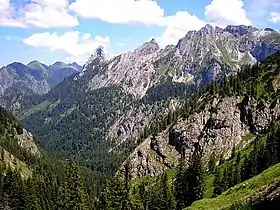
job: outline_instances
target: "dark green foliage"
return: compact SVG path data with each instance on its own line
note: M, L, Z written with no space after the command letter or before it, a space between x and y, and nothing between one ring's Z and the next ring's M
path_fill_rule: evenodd
M121 177L114 177L112 180L108 181L107 188L106 197L107 209L111 210L124 209L126 204L126 192L124 186L124 184L120 178Z
M88 209L92 206L92 200L94 192L91 191L92 180L85 178L85 173L93 177L89 170L80 167L71 161L67 162L63 162L46 154L42 149L41 152L41 156L32 155L18 145L15 135L22 133L22 128L20 124L13 116L3 109L1 108L0 110L2 134L0 140L0 151L1 155L0 164L0 209L26 209L30 210L35 209L75 209L79 210ZM28 170L31 172L30 176L25 174L23 179L20 167L15 163L22 161L28 165L21 164L24 170ZM4 157L4 152L14 156L14 159ZM11 160L16 169L5 166L8 165ZM85 179L87 185L85 186Z
M177 204L176 209L180 210L181 209L182 209L188 205L187 201L188 197L188 182L187 178L188 172L184 159L181 159L178 167L174 182L174 194Z
M175 209L174 208L174 203L170 188L169 186L166 172L164 172L161 177L160 184L160 193L159 202L159 206L164 207L164 209L169 210ZM160 209L162 209L161 207Z
M3 189L0 196L0 205L2 205L2 208L13 209L23 209L24 204L23 189L23 184L20 176L18 172L14 171L13 173L11 169L8 169L4 178L3 179L2 189Z
M213 196L221 195L220 194L228 189L233 186L251 178L261 173L268 168L273 165L280 162L280 155L279 151L280 143L279 136L280 138L279 125L277 124L272 126L265 132L268 132L264 134L260 134L254 141L252 150L247 154L242 157L240 151L232 158L224 163L222 167L218 168L215 174L214 183L214 191Z
M214 172L215 168L215 164L216 164L215 160L215 156L214 153L212 153L209 160L208 165L208 172L210 173Z
M200 153L201 152L196 149L192 157L189 168L188 169L188 177L187 175L188 183L188 194L189 192L188 198L187 200L188 204L192 204L193 202L202 198L204 194L204 185L203 178L204 174L203 169L202 158Z
M215 197L221 194L224 190L224 183L222 182L223 178L223 176L221 170L217 170L215 176L214 180L213 185L214 186L213 197Z
M62 183L62 187L61 187L59 192L60 202L59 206L63 209L87 209L87 198L85 193L84 184L82 180L80 168L74 163L71 160L66 166Z

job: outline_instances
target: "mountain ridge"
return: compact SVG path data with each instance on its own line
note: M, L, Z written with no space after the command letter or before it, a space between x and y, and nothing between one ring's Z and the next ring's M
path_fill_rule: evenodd
M48 66L35 60L25 65L19 62L14 62L8 65L1 68L0 73L1 76L0 81L1 104L2 106L18 110L23 104L24 96L29 98L33 95L41 95L46 93L58 84L65 78L73 74L77 73L79 72L75 69L62 62L57 62L52 65ZM17 104L12 104L11 100Z
M243 64L250 65L274 53L280 49L280 33L269 32L246 26L230 26L224 29L207 26L198 31L190 32L178 42L178 46L172 45L160 50L154 39L145 43L133 51L119 55L109 60L93 56L86 62L82 71L67 78L48 93L38 98L34 111L30 105L26 110L29 115L24 115L23 121L25 126L37 135L39 142L51 151L68 156L79 156L87 166L95 170L102 168L114 171L119 167L105 168L102 161L93 158L97 156L103 159L108 158L107 164L119 162L110 158L122 159L127 151L123 148L134 148L138 146L137 140L150 126L155 126L178 108L182 107L186 97L190 97L200 86L204 86L213 81L221 82L233 75L237 74ZM96 145L100 145L102 152L98 149ZM71 147L74 143L80 146ZM60 128L63 122L65 128ZM81 131L86 127L88 131ZM67 151L63 149L67 146Z

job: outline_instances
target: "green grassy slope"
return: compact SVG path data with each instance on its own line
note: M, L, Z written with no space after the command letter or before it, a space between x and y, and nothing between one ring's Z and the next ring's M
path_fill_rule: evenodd
M203 210L203 209L207 210L212 209L210 210L221 209L229 209L233 204L237 204L245 202L245 199L256 194L259 191L263 190L263 188L272 184L280 181L280 163L273 166L266 170L260 174L250 179L231 188L218 197L209 199L205 199L197 201L189 207L185 209L190 210L197 210L195 209Z

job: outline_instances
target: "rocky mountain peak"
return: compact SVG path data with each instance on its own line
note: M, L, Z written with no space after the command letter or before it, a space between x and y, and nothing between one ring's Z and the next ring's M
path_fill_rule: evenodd
M49 67L53 69L63 68L67 69L65 68L69 68L69 66L65 63L60 61L56 61L55 63L49 66Z
M35 60L32 61L27 64L27 66L30 65L37 64L41 64L39 61Z
M145 43L141 46L137 48L134 52L140 55L147 55L155 52L159 50L160 48L155 39L153 38L152 37L151 41Z
M215 35L215 30L213 26L209 24L205 24L207 25L199 30L199 31L201 35L211 35L211 36Z
M223 30L230 33L236 36L237 37L239 37L254 31L257 31L258 29L251 26L239 25L229 25Z
M277 41L280 35L276 33L275 36L269 36L270 32L265 32L262 30L248 26L241 25L237 26L230 25L223 29L209 24L197 31L190 31L180 40L176 46L170 45L163 49L160 48L155 39L152 39L131 52L124 53L100 64L99 58L93 56L87 62L80 76L84 75L84 72L88 70L91 81L88 81L88 87L92 90L113 85L119 85L124 87L125 91L137 96L144 96L147 90L156 84L168 81L199 84L206 84L214 79L221 79L224 72L230 74L237 71L240 66L246 64L252 64L257 61L261 61L268 56L276 52L279 48Z
M78 70L76 71L81 71L83 67L78 64L79 63L74 62L72 63L68 63L68 67L69 66L72 68Z
M265 28L264 31L271 32L278 32L274 29L270 28Z

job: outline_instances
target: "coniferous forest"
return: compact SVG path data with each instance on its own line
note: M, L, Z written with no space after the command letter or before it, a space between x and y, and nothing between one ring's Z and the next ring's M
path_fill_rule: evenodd
M101 171L94 171L83 164L76 158L62 160L49 154L41 148L40 155L33 155L18 145L14 137L22 133L23 129L19 121L1 107L0 112L1 131L0 146L1 150L0 173L0 209L85 209L163 210L191 208L198 200L216 198L225 194L230 194L232 187L257 177L270 168L276 167L280 160L280 128L279 119L274 119L266 129L259 130L248 122L252 141L245 148L233 147L229 158L222 154L213 154L207 160L203 155L203 148L195 143L191 157L187 158L182 154L178 165L154 177L143 177L136 179L131 178L131 166L128 158L121 170L116 170L109 176ZM236 96L243 98L242 103L248 103L249 98L255 98L260 110L268 100L275 106L279 97L279 90L273 90L272 78L279 76L280 53L270 57L261 64L242 67L236 75L226 76L220 81L214 81L206 86L202 86L192 90L186 99L183 107L169 113L167 117L161 121L146 128L137 140L137 144L143 142L145 138L156 135L166 129L170 132L169 137L172 141L172 126L180 119L185 119L192 114L200 112L211 97L216 94L220 98ZM265 205L276 205L275 203L269 204L261 202L253 203L233 203L228 209L261 209ZM126 159L126 155L136 147L136 142L127 144L127 151L121 159ZM205 95L204 102L198 99Z

